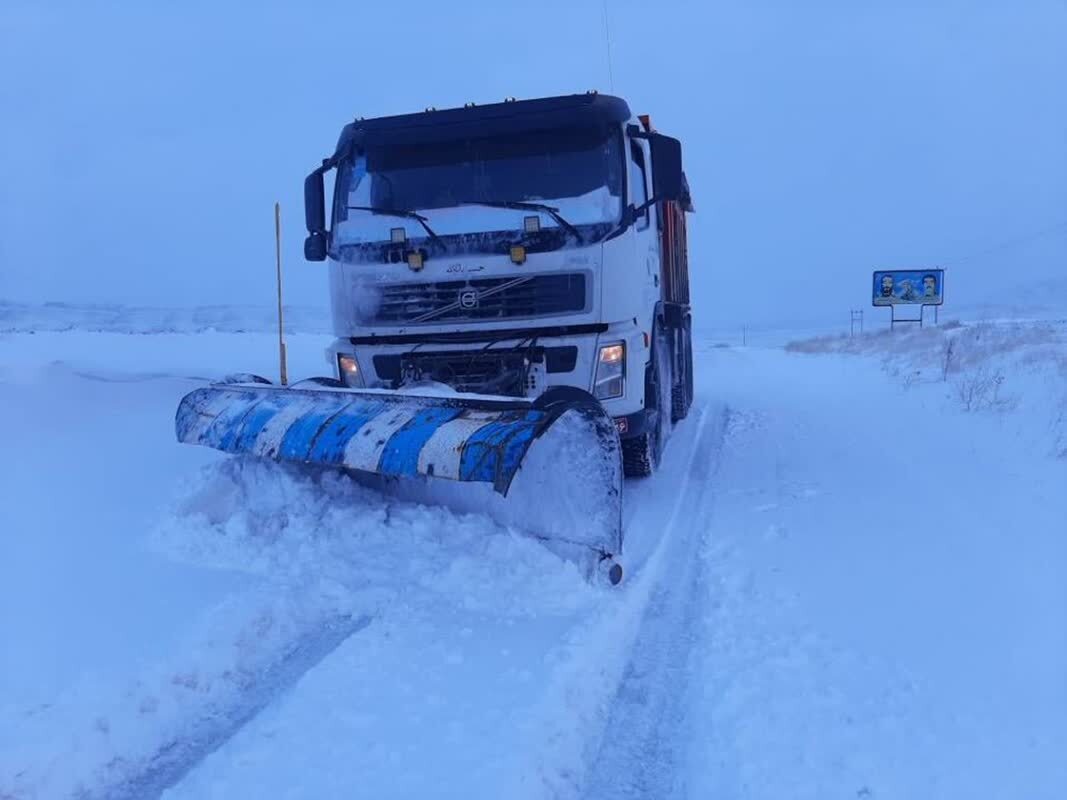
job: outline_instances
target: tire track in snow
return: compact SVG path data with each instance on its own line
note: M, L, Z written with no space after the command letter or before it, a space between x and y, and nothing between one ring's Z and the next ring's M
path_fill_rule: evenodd
M347 639L370 624L371 616L339 616L325 621L318 630L299 639L282 658L258 675L247 691L240 695L226 708L205 708L192 728L162 744L151 758L141 763L121 780L79 795L87 800L139 800L159 797L167 789L178 783L205 758L223 745L261 712L294 686L300 678L333 652Z
M730 411L724 408L719 424L707 433L707 415L701 419L696 446L689 462L685 487L672 514L672 534L658 584L644 612L628 664L618 688L599 751L585 781L585 800L617 800L621 798L663 798L685 796L682 777L674 767L684 756L685 709L682 705L690 676L691 655L700 617L703 579L706 568L700 556L700 543L708 527L712 494L709 486L717 471L723 437ZM679 513L685 521L678 525Z

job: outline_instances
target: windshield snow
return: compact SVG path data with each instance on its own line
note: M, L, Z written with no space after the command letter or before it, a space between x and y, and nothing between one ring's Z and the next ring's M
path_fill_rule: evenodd
M526 210L484 206L477 203L538 202L554 206L569 223L577 227L616 222L621 214L623 187L620 133L614 129L580 128L409 146L373 148L358 154L339 168L334 215L334 241L338 246L389 241L391 229L403 227L410 239L426 235L416 220L350 208L356 206L421 212L438 235L522 230L524 216L539 215L541 228L558 226L549 214Z

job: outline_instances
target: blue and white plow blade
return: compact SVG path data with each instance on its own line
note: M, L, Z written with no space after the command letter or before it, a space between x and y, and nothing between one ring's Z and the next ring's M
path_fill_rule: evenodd
M456 506L461 511L484 511L503 523L544 540L587 549L602 559L618 557L622 549L621 508L622 472L621 449L614 422L591 396L577 389L554 389L535 400L429 395L397 391L226 383L197 388L181 400L175 417L178 441L285 462L351 471L355 477L379 476L373 483L408 499Z

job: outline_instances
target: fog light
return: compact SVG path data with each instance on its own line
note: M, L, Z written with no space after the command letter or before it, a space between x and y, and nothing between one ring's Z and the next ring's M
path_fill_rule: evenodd
M513 263L520 265L524 263L526 259L526 250L524 246L520 245L514 245L510 247L510 257Z
M406 241L406 229L402 228L391 228L391 241L394 243L402 243Z
M347 386L355 388L361 388L365 385L357 362L354 356L341 354L338 357L338 367L340 380Z
M527 233L535 233L540 231L540 220L538 216L526 216L524 219L524 231Z
M410 251L407 255L407 263L410 269L414 271L420 271L424 265L424 256L422 251Z

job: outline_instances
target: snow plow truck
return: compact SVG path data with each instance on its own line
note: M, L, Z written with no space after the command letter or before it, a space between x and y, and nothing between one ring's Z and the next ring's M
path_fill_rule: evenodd
M179 440L221 450L340 470L404 494L488 512L544 540L584 550L613 583L621 579L623 476L647 476L655 470L673 423L687 416L694 392L685 214L692 209L678 140L659 133L620 98L593 93L479 105L354 121L344 126L334 151L305 179L306 260L328 262L334 341L326 354L333 375L280 386L250 374L194 390L181 401L175 421ZM327 205L326 174L332 174L332 201Z

